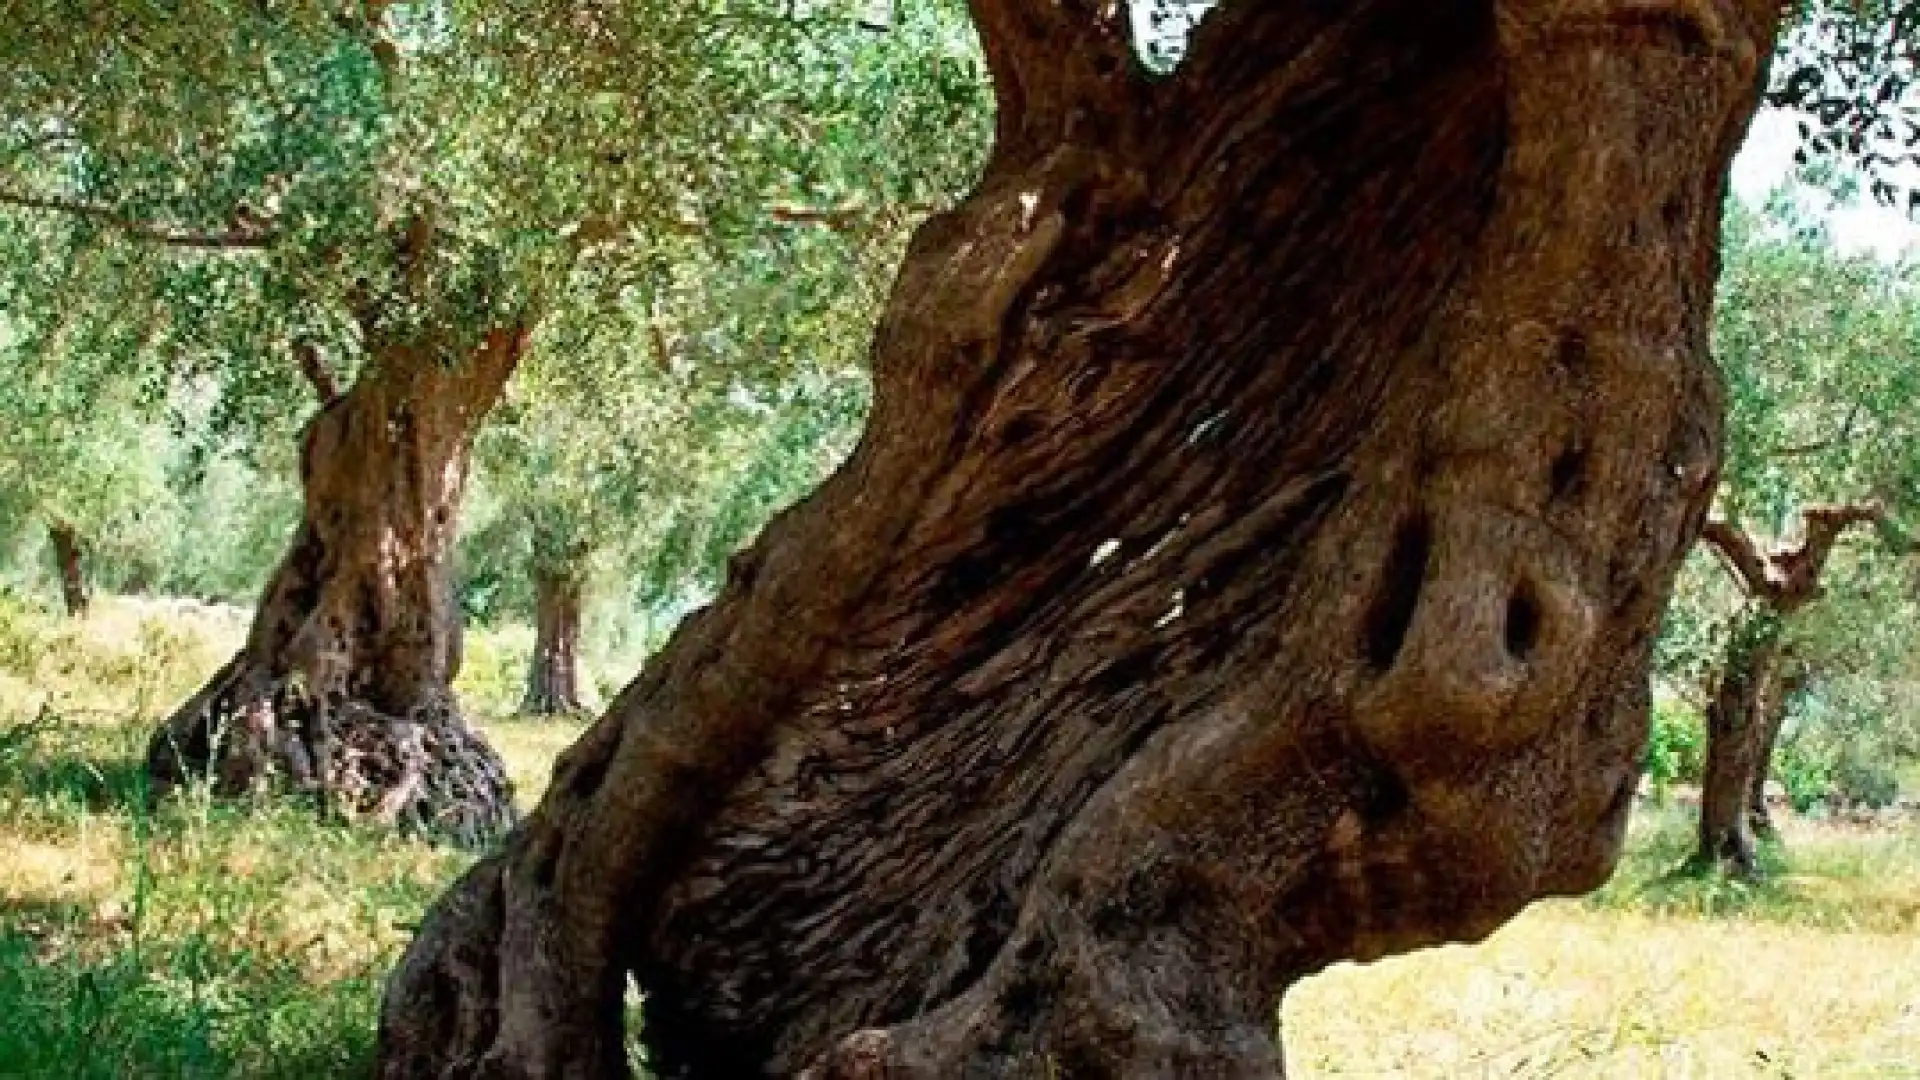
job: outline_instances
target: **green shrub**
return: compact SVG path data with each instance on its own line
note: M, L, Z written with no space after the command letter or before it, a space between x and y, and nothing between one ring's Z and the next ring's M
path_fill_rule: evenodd
M34 657L40 649L39 628L26 603L9 589L0 588L0 670L24 672L30 669Z
M1786 786L1795 807L1804 810L1828 800L1844 805L1880 808L1896 802L1901 790L1900 768L1910 759L1911 706L1884 681L1856 678L1834 679L1821 693L1807 695L1796 701L1775 757L1775 773Z
M1704 764L1705 732L1704 720L1698 710L1678 700L1656 700L1652 713L1650 736L1642 768L1657 787L1665 787L1675 783L1697 783L1701 779Z
M1810 740L1785 741L1775 749L1772 764L1773 775L1785 789L1788 800L1797 812L1805 813L1824 802L1833 790L1832 761Z
M1873 753L1858 742L1851 742L1843 746L1834 763L1831 774L1831 795L1849 805L1878 809L1891 806L1900 794L1900 778L1893 761L1885 755Z
M470 631L464 637L462 666L454 688L466 709L481 716L492 717L510 716L517 712L523 697L534 643L532 628L522 625L505 625Z

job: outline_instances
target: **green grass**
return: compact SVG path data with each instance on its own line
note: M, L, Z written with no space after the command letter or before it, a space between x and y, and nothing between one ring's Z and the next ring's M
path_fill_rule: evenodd
M352 825L326 824L291 804L220 804L194 792L147 813L142 763L147 738L162 715L222 661L244 631L244 621L220 610L152 611L109 599L95 617L77 624L18 608L0 609L0 891L0 1077L301 1077L364 1076L371 1067L375 1018L382 982L422 912L471 857ZM485 726L508 760L524 804L536 797L552 758L577 732L577 725L495 721Z
M1642 809L1635 822L1628 851L1612 882L1586 900L1592 910L1642 913L1673 918L1730 919L1848 932L1920 934L1920 821L1901 831L1845 826L1792 817L1781 819L1781 842L1762 846L1763 877L1757 884L1690 872L1684 865L1694 850L1694 819L1670 809Z
M221 805L191 794L146 813L140 764L152 725L225 657L245 629L235 611L135 604L109 598L80 625L0 602L0 1078L319 1078L368 1074L381 984L423 910L470 858L353 825L323 824L294 806L265 804ZM1300 1076L1869 1077L1920 1075L1920 835L1789 821L1772 878L1756 887L1672 875L1687 853L1691 824L1676 812L1642 813L1619 877L1593 898L1540 904L1481 946L1443 948L1363 967L1345 964L1296 988L1285 1005L1289 1065ZM578 726L491 720L484 724L529 804ZM523 636L476 634L463 690L482 713L512 706Z

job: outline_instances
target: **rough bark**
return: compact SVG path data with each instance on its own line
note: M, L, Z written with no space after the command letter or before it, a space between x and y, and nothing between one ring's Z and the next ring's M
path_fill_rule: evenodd
M499 756L464 721L449 689L460 665L461 618L447 573L472 437L518 361L526 334L518 327L492 332L466 357L411 344L379 344L353 388L326 404L307 427L301 451L306 513L262 598L247 641L239 653L157 731L149 747L148 770L156 796L192 777L208 777L219 795L234 795L281 782L315 795L328 807L475 846L499 837L513 821L511 794Z
M646 988L651 1058L663 1076L1272 1076L1280 1067L1274 1008L1287 985L1330 962L1485 934L1537 896L1591 889L1615 862L1646 732L1648 654L1675 567L1700 527L1718 468L1722 393L1706 349L1725 173L1754 104L1779 11L1774 3L1506 2L1230 3L1214 13L1176 76L1149 83L1126 58L1118 7L980 0L974 6L999 96L997 145L978 192L916 234L878 336L870 426L850 462L739 557L717 602L695 615L560 763L540 809L436 907L389 985L381 1032L384 1077L621 1077L622 994L630 974Z
M1764 553L1749 533L1730 521L1714 520L1703 529L1702 537L1719 556L1748 597L1747 608L1732 633L1707 717L1707 741L1695 866L1749 879L1760 875L1756 838L1774 832L1764 797L1772 753L1784 715L1788 688L1784 675L1783 638L1795 613L1821 596L1821 577L1837 541L1851 527L1881 521L1885 515L1877 503L1815 505L1802 511L1802 534L1797 543L1776 544Z
M1756 839L1777 839L1778 833L1768 796L1768 786L1772 772L1771 766L1784 722L1789 701L1804 688L1808 678L1805 668L1788 656L1781 663L1782 671L1763 703L1762 714L1765 719L1765 726L1761 734L1754 775L1749 796L1748 825Z
M84 562L85 546L77 529L64 520L56 520L49 524L49 534L60 582L65 610L70 617L79 618L85 616L91 605L91 591L86 577Z
M1777 695L1784 617L1764 607L1749 612L1733 633L1713 701L1707 710L1707 736L1696 865L1751 879L1760 872L1752 813L1756 787L1764 787L1766 755L1770 750L1770 703Z
M534 578L536 598L536 639L531 659L526 693L521 708L522 713L541 716L568 715L584 711L579 691L578 647L581 628L583 589L578 574L568 568L535 567Z

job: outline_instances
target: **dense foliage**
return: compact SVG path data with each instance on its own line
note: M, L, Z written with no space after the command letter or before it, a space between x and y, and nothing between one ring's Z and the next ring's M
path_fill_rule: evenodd
M109 16L31 4L0 35L0 350L9 375L0 385L0 568L17 589L50 583L49 529L69 525L86 543L86 573L102 587L252 601L299 514L297 437L316 399L351 384L375 337L417 339L454 364L476 336L506 318L535 325L531 353L478 446L476 485L461 552L465 608L484 620L529 618L535 574L579 578L599 600L589 630L626 668L672 619L716 584L725 558L777 508L807 489L851 446L865 409L865 352L893 265L913 223L950 203L976 170L991 120L978 47L957 3L902 5L875 34L853 5L626 4L579 9L570 20L461 0L351 6L201 2L167 13L139 7Z

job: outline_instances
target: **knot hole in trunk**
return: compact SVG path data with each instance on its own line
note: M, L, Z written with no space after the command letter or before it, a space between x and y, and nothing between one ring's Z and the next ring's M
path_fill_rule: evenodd
M1399 524L1381 577L1377 593L1369 608L1363 624L1362 650L1369 664L1379 672L1391 668L1401 649L1417 608L1428 565L1432 542L1431 524L1425 513L1416 513Z
M1541 605L1530 584L1523 581L1509 597L1505 621L1505 643L1508 653L1517 660L1526 661L1539 639L1541 623Z

